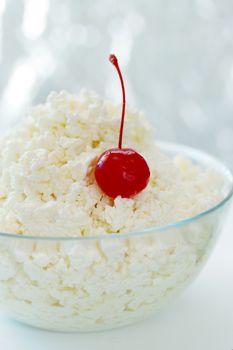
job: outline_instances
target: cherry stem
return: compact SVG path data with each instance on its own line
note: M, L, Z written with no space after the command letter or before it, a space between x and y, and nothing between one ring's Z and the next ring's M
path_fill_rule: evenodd
M124 123L125 113L126 99L125 94L125 90L124 83L120 68L119 69L118 61L115 55L111 54L109 57L109 61L114 65L118 73L120 79L122 91L122 109L121 122L119 135L119 139L118 148L121 149L122 147L122 142Z

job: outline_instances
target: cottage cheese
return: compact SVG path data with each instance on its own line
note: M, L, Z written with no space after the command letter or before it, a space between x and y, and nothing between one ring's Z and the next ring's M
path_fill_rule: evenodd
M196 214L214 205L220 198L215 174L209 170L202 171L188 160L178 156L174 159L170 159L159 151L155 144L151 127L140 112L130 109L126 113L124 145L142 153L147 160L151 171L150 183L144 191L132 199L123 199L119 197L114 200L107 198L96 185L93 174L93 170L96 159L105 150L113 147L117 144L120 116L120 108L101 98L92 92L82 91L78 97L64 92L50 94L45 104L35 107L28 116L1 141L0 156L0 230L4 232L44 236L86 236L128 231L174 222Z
M36 326L54 330L73 331L83 331L115 327L143 318L160 306L171 296L184 287L197 273L205 260L217 229L216 216L210 216L189 225L164 232L129 238L120 238L120 233L174 222L199 213L216 204L221 197L220 184L217 176L212 170L203 170L181 156L170 158L162 153L154 143L153 132L141 113L132 109L127 110L126 117L124 146L133 148L145 157L150 167L151 175L149 184L144 191L131 199L109 199L98 188L94 179L93 170L96 159L104 151L117 145L120 109L92 92L82 91L78 97L64 92L50 94L45 104L33 108L28 116L1 141L0 150L0 231L10 233L17 233L21 238L0 238L0 287L1 303L14 318ZM43 240L22 238L25 234L33 236L79 237L97 236L92 240ZM111 233L119 233L119 238L111 238ZM106 238L97 239L104 234Z

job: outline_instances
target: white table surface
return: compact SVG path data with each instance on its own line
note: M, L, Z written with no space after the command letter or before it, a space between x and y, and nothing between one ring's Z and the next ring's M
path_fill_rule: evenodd
M93 350L127 350L217 350L233 350L233 224L233 208L232 208L216 247L205 268L196 281L177 299L150 319L126 328L97 333L65 334L42 331L22 325L0 315L0 350Z

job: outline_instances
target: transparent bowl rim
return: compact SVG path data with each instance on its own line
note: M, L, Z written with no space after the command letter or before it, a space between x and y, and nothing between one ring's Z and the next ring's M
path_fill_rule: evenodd
M220 201L215 205L207 210L199 213L199 214L171 223L159 226L155 226L144 229L120 233L105 234L92 236L48 236L26 235L22 235L10 233L0 233L0 238L4 238L24 240L55 241L93 241L107 239L114 239L129 238L151 234L155 234L164 231L181 227L196 221L216 211L222 207L228 202L229 202L233 195L233 175L231 170L215 157L199 149L176 143L168 142L156 142L156 144L166 152L176 153L187 156L187 158L194 160L202 159L203 160L197 163L204 165L209 163L214 164L218 172L223 174L226 180L227 177L231 185L229 190L221 201Z

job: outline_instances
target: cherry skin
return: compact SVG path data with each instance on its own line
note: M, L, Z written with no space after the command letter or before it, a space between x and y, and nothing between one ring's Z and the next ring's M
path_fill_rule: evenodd
M150 175L150 171L148 166L144 158L140 154L133 150L128 148L118 149L120 148L114 148L106 151L102 154L97 162L95 170L95 174L96 180L99 186L105 194L112 198L116 198L117 196L121 196L123 198L129 198L135 195L143 190L147 186L149 179Z
M122 143L126 101L124 83L117 59L115 55L110 55L109 60L115 67L118 73L121 83L123 103L122 104L122 109L121 122L119 136L118 148L114 148L106 151L100 156L96 164L95 171L95 175L96 181L101 190L108 196L112 198L119 196L123 198L129 198L141 192L148 184L150 176L150 170L144 158L138 153L132 149L128 148L122 148Z

